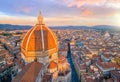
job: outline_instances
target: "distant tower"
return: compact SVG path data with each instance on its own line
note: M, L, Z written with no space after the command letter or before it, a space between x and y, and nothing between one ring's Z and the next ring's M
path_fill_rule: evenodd
M107 31L106 31L104 36L105 38L109 38L110 36L109 32Z
M74 41L75 37L73 36L70 42L70 45L73 46L75 45L75 39Z

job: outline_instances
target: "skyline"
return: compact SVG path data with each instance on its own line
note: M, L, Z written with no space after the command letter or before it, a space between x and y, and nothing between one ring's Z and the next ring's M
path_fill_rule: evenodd
M26 25L35 25L37 20L36 17L39 13L39 11L41 11L45 18L44 22L48 25L51 26L56 26L77 25L77 26L82 25L88 26L101 25L107 25L120 26L120 0L91 0L93 1L87 0L50 0L30 0L32 1L26 0L13 0L9 1L5 0L2 0L0 4L0 24L9 24Z

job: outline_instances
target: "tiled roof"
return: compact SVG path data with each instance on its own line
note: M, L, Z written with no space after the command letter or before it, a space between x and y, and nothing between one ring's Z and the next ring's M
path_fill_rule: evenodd
M37 62L34 62L27 64L19 74L14 78L12 82L35 82L39 73L42 68L43 64Z
M41 82L50 82L51 78L51 75L49 74L44 74L44 75Z
M115 70L114 70L110 72L112 74L118 79L120 80L120 69L119 71Z
M103 62L98 62L96 63L104 69L113 68L114 66L114 64L113 63Z
M0 56L5 55L3 54L8 53L8 51L6 50L0 50Z
M103 54L104 57L108 58L112 57L112 54Z
M57 68L57 63L53 61L51 61L48 67L50 68L48 69L53 69Z
M6 65L5 65L1 67L0 68L0 73L7 69L8 68L13 66L13 64L8 65L7 63Z
M49 31L49 28L44 25L40 25L39 24L35 25L31 30L30 28L30 32L29 30L28 33L27 32L23 40L22 44L22 48L27 51L35 51L33 50L38 51L42 51L43 50L42 46L43 47L42 45L44 44L44 50L47 50L59 47L57 45L57 43L56 38L54 34L50 29ZM43 37L44 40L42 40L42 35ZM43 36L42 34L43 31ZM42 26L42 30L41 28Z

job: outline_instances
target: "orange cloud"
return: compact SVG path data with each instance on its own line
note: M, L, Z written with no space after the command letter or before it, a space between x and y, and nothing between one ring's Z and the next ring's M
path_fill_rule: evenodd
M92 11L88 9L85 9L81 11L80 16L85 16L83 17L89 16L89 17L94 14L93 13Z

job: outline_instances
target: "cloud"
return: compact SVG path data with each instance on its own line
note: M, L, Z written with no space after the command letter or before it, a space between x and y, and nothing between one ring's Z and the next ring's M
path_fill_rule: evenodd
M101 3L103 0L99 1L101 0L91 0L93 1L89 0L72 0L74 1L68 2L67 6L68 4L68 7L71 7L76 6L78 8L84 5L92 5L95 4L93 5Z
M79 16L86 17L100 18L103 17L103 18L106 17L106 18L112 16L117 13L120 13L120 0L58 0L59 3L63 3L64 1L64 3L67 7L73 9L71 8L76 8L78 13L79 13Z
M20 13L21 12L26 13L27 14L31 12L33 8L31 7L17 7L19 8L15 8L16 12Z
M89 15L89 17L93 15L93 12L89 9L83 8L82 10L81 8L80 16L84 17L88 17Z
M78 8L85 5L94 5L99 6L103 5L107 7L120 8L120 0L59 0L65 2L68 7L74 7L74 6Z
M98 18L103 17L110 17L111 15L111 18L114 14L119 13L120 13L120 9L119 8L115 8L105 7L104 5L102 6L97 6L93 5L95 6L84 6L82 7L92 12L93 17L100 17ZM91 16L91 15L90 14L90 16Z

